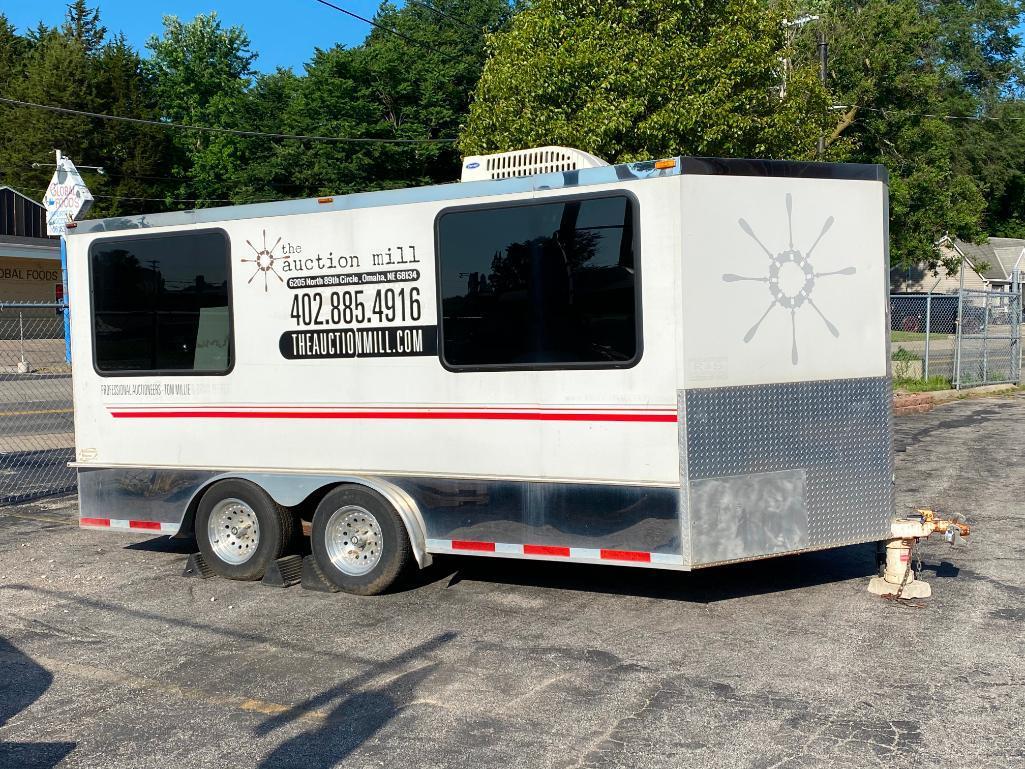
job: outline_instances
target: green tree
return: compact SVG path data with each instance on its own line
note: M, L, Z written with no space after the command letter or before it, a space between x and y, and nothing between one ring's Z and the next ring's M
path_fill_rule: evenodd
M551 144L571 145L594 153L612 162L679 154L809 158L828 118L827 99L811 64L798 62L788 71L785 96L781 96L782 61L792 59L783 20L789 8L739 0L536 0L514 18L510 30L489 36L490 57L478 85L460 146L468 154Z
M835 102L842 105L828 139L830 159L884 163L891 174L891 257L894 265L905 266L922 262L937 266L938 255L933 243L944 234L976 241L1001 232L1014 204L1016 179L1022 178L1025 131L1015 122L951 120L942 116L993 117L1013 115L1021 76L1021 61L1013 28L1020 23L1021 4L1015 0L856 0L820 1L816 10L823 15L822 26L831 43L829 86ZM799 47L810 55L815 46L809 29Z
M24 59L28 49L28 41L18 35L15 29L4 14L0 13L0 92L5 93L8 85L22 76L24 69Z
M107 172L105 176L89 178L96 191L111 196L104 201L103 211L110 216L162 209L172 204L167 199L176 182L169 177L167 165L173 151L172 136L164 129L110 121L97 126L96 163L102 163ZM110 114L156 119L160 117L152 87L145 73L142 59L120 33L96 53L92 59L94 87L102 97L102 110Z
M82 170L97 200L90 215L113 215L144 212L167 206L144 198L161 198L167 189L160 180L169 152L168 136L161 130L21 107L5 106L0 107L0 164L4 182L33 197L40 197L52 174L53 150L59 148L81 165L103 165L107 175ZM36 27L24 38L18 38L8 26L0 21L0 60L10 60L11 66L0 69L0 77L9 73L11 78L0 86L4 94L21 100L109 114L159 118L139 56L120 35L107 42L98 12L77 1L68 6L67 22L59 28Z
M467 112L471 95L485 61L484 34L502 27L510 17L509 5L503 0L435 0L432 11L421 4L409 3L400 8L384 3L374 20L398 35L375 28L361 46L316 51L303 76L290 81L288 99L265 100L264 123L285 132L371 139L455 139ZM262 161L260 173L275 184L267 192L312 195L420 185L454 180L459 170L459 153L452 142L404 144L313 143L279 142ZM277 92L281 74L269 76L278 84L268 89L255 88L253 96Z
M89 54L100 50L106 36L106 28L101 25L99 9L88 7L85 0L74 0L68 7L65 21L62 27L62 32L66 38L78 41Z
M177 123L225 128L246 128L243 122L245 102L255 74L252 66L257 56L250 51L248 37L241 27L224 28L215 13L197 16L192 22L184 22L173 16L165 16L163 35L152 37L146 44L152 55L145 65L153 86L153 93L164 118ZM179 197L215 201L229 198L236 178L245 160L245 138L195 131L176 131L173 138L179 155L172 171L183 180L178 189Z
M0 108L0 166L4 171L7 182L29 196L40 198L53 170L42 167L33 168L33 164L54 163L53 149L59 148L79 162L87 162L96 143L89 118L16 107ZM79 41L66 38L58 29L46 29L33 41L29 53L25 56L21 76L11 81L4 94L20 100L92 110L97 106L90 80L89 55Z

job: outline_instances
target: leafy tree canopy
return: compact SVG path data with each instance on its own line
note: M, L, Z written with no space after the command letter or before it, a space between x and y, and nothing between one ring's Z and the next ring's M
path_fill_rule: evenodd
M377 139L459 139L459 143L326 143L178 131L0 105L0 181L38 197L51 175L52 150L57 146L83 165L103 165L107 175L86 174L97 199L95 216L447 182L457 178L460 153L488 152L554 143L576 146L614 161L692 154L812 159L818 137L824 135L828 161L884 162L891 175L891 254L896 265L937 261L934 243L943 234L979 241L987 235L1025 236L1025 103L1025 78L1019 37L1024 0L523 0L435 0L381 5L375 19L384 29L373 29L361 45L316 51L302 70L258 74L246 32L209 14L186 21L169 16L142 56L120 36L107 34L99 9L85 0L71 0L63 23L53 28L40 24L21 36L0 13L0 94L16 99L119 115L277 133ZM821 32L831 43L828 82L820 86L814 46ZM797 28L791 21L810 12L821 18Z
M1010 234L1021 221L1021 182L1025 168L1025 123L1002 119L1021 112L1022 59L1016 51L1021 42L1012 30L1021 22L1021 4L1015 0L833 0L817 3L814 9L823 16L822 27L831 43L828 86L839 109L828 139L832 160L885 163L891 174L891 256L895 265L936 264L935 241L945 234L977 242L988 234ZM947 115L997 120L954 120Z
M537 0L515 17L509 30L489 37L491 56L478 83L461 145L468 154L548 144L572 145L614 162L679 154L767 157L810 157L827 117L828 96L818 83L816 69L807 62L790 68L784 94L781 61L793 59L783 22L788 6L769 7L743 0Z

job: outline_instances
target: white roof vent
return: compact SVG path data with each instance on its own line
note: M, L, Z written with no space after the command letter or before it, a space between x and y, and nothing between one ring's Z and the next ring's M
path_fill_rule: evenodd
M607 162L593 155L577 149L554 146L547 146L538 148L526 149L488 155L471 156L464 159L462 170L461 181L495 180L539 174L608 166Z

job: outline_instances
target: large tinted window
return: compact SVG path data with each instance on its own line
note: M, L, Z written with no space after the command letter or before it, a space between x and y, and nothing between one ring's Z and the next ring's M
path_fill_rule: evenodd
M639 357L639 282L634 234L634 206L630 197L616 195L522 205L458 210L442 214L437 225L440 272L442 359L450 367L553 367L629 365Z
M201 231L152 236L98 240L90 248L95 364L100 372L140 372L225 373L231 366L231 332L228 240L222 231Z

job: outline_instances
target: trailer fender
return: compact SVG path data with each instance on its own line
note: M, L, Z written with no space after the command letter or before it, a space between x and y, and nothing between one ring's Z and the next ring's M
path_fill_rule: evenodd
M426 547L426 529L422 515L416 503L408 493L384 479L372 476L313 475L284 473L223 473L212 478L195 492L188 506L188 511L193 511L198 500L210 485L220 480L238 478L250 481L260 486L279 504L286 507L294 507L304 502L314 493L341 484L352 484L364 486L378 493L392 505L405 526L419 568L425 568L431 564L432 558ZM188 514L183 525L188 523Z

